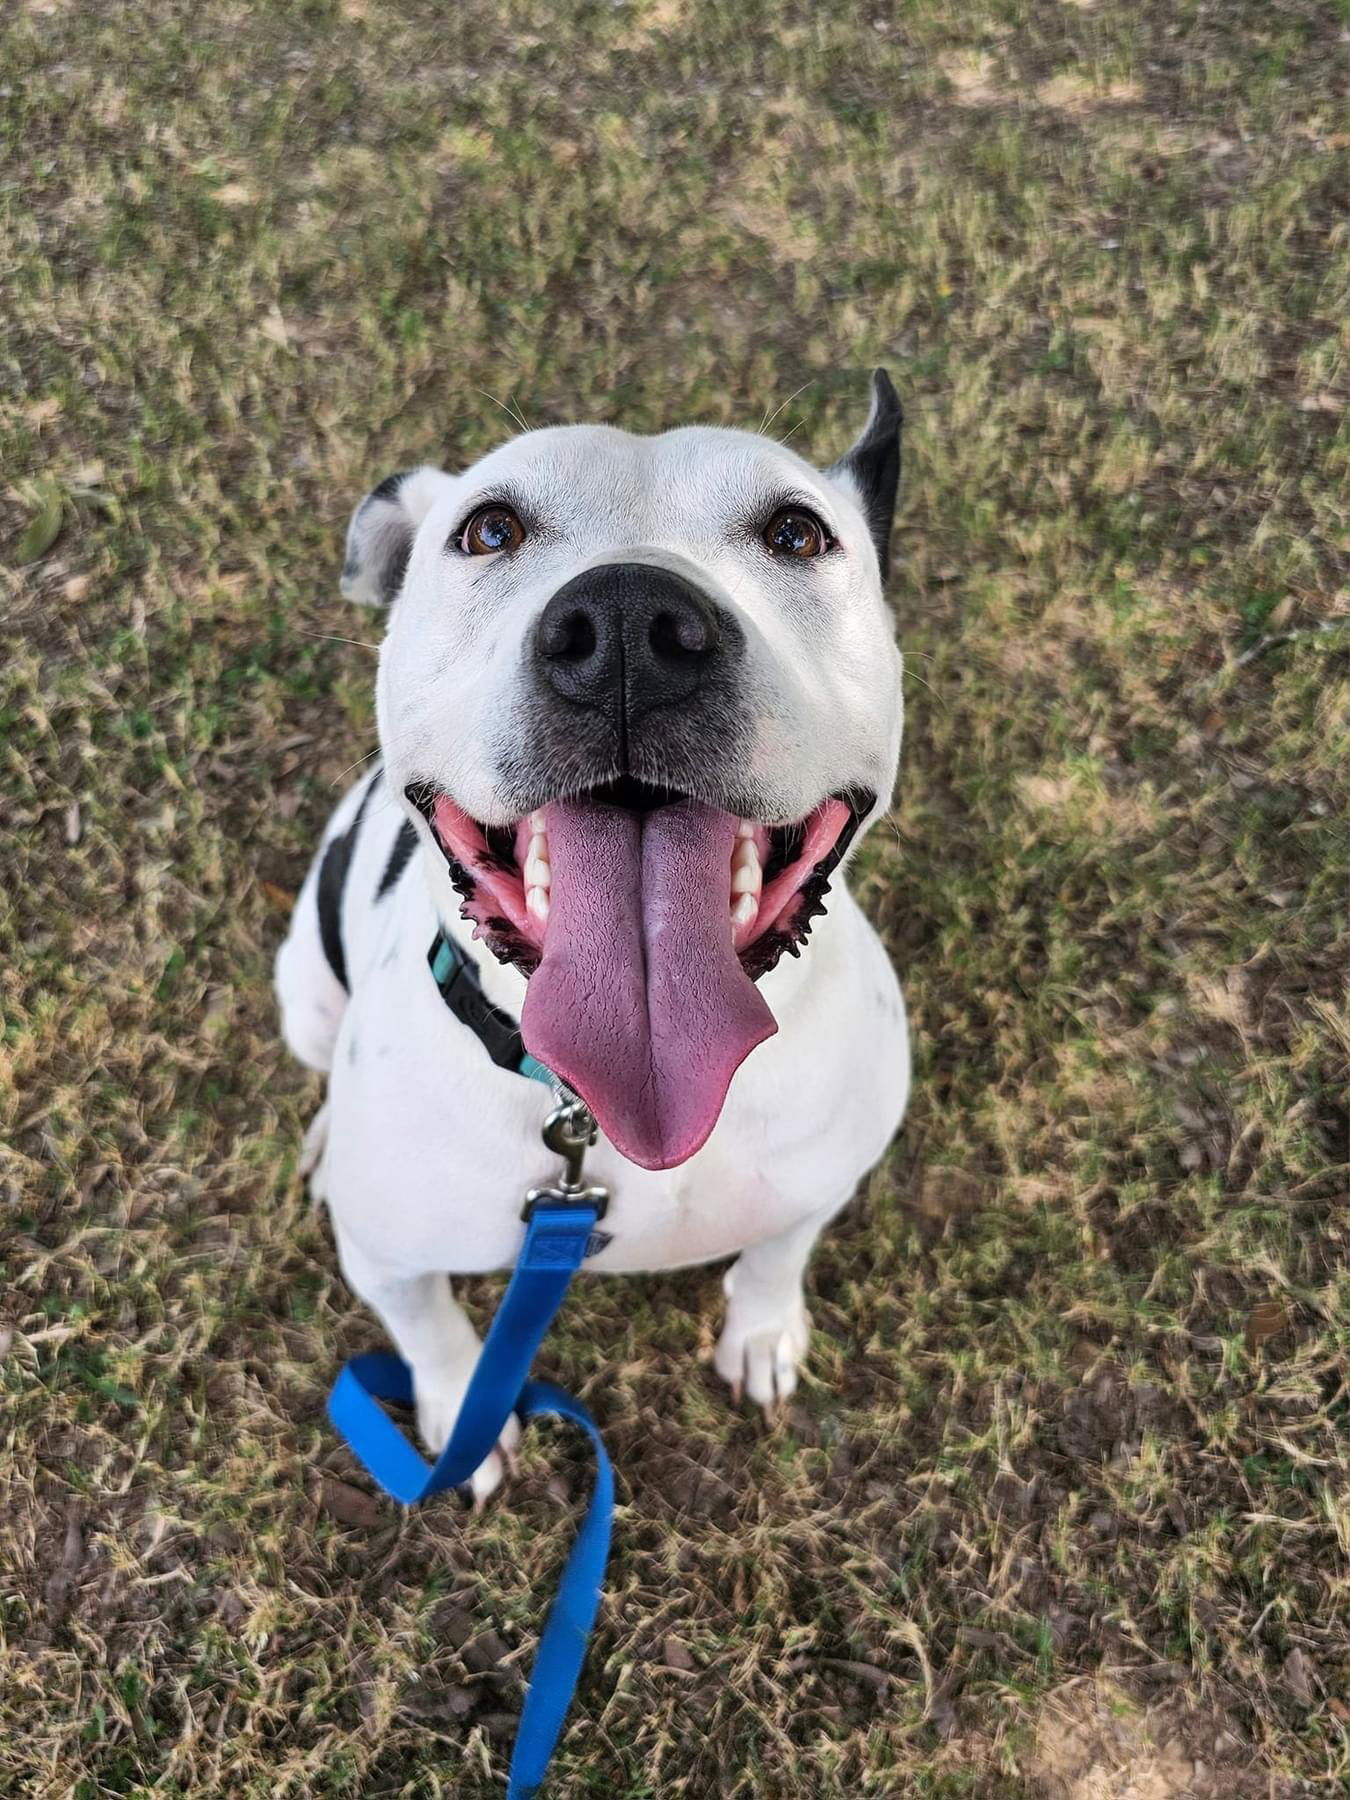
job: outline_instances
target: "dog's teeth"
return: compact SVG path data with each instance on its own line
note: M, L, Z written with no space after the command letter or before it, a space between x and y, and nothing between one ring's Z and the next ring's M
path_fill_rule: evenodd
M531 886L526 888L525 901L527 911L541 924L546 922L549 914L550 900L548 891L543 886Z
M524 866L523 876L527 891L534 888L548 890L551 885L551 866L544 856L538 853L533 844Z
M756 829L754 822L749 820L739 820L735 834L738 840L753 840Z
M751 839L737 839L731 865L731 894L733 901L739 896L758 896L762 886L762 871L756 846Z
M757 858L753 853L753 847L749 847L751 851L751 856L737 861L733 866L731 888L732 896L758 895L762 886L762 872Z
M533 812L530 816L529 823L534 834L541 835L546 832L546 828L543 811L541 809Z
M731 920L734 931L739 931L749 926L756 918L759 907L758 895L751 893L744 893L737 898L731 908Z

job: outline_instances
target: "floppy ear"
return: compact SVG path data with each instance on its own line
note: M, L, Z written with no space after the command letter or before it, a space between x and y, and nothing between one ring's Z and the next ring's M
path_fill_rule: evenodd
M389 476L370 492L355 509L349 524L346 543L346 558L340 581L341 592L347 600L378 607L390 607L402 585L417 528L454 478L428 465Z
M899 436L903 418L901 402L886 370L878 369L873 372L871 408L864 430L852 448L826 472L833 478L845 481L856 492L877 551L883 582L889 574L889 549L901 464Z

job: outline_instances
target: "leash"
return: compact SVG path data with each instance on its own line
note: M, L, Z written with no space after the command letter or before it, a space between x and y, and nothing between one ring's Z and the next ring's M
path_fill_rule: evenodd
M598 1133L585 1104L524 1050L515 1021L486 1000L473 965L442 929L427 957L446 1006L481 1037L493 1061L552 1086L558 1103L543 1124L544 1144L563 1157L564 1168L554 1183L529 1190L521 1213L528 1229L511 1278L488 1332L450 1438L434 1465L426 1461L381 1403L412 1404L413 1376L401 1357L385 1351L353 1357L343 1368L328 1399L328 1416L347 1446L381 1487L403 1505L413 1505L443 1490L464 1484L493 1448L512 1411L523 1419L556 1415L583 1428L597 1456L594 1488L567 1561L537 1651L510 1764L507 1800L528 1800L539 1790L571 1704L599 1603L611 1534L614 1499L613 1470L594 1419L582 1403L550 1383L528 1379L532 1360L583 1261L610 1240L595 1228L608 1207L608 1190L582 1181L584 1154Z

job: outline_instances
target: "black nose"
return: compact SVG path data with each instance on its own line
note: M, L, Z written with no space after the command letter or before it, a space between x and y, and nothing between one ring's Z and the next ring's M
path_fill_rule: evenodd
M540 672L558 693L580 705L614 710L625 721L633 721L649 710L685 701L727 660L737 635L733 626L693 584L668 571L644 564L612 564L589 569L562 587L547 604L536 627L535 650Z

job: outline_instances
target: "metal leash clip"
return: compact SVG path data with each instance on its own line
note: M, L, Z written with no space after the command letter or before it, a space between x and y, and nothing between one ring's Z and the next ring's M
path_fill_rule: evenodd
M605 1216L610 1198L608 1189L598 1184L584 1184L582 1178L586 1150L597 1141L598 1127L592 1114L581 1098L560 1083L557 1087L557 1104L545 1120L542 1131L544 1144L563 1158L564 1168L554 1183L528 1190L521 1215L528 1223L538 1205L586 1205L594 1207L597 1221Z

